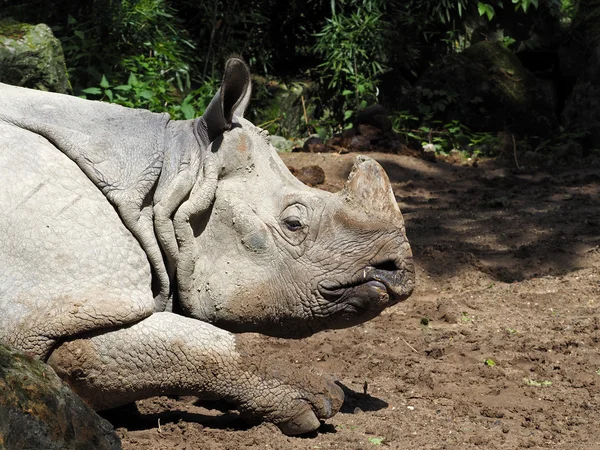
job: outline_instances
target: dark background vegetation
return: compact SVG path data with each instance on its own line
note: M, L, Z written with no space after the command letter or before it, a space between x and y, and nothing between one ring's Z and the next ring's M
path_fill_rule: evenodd
M576 135L561 125L561 115L573 88L597 45L595 29L599 9L596 0L399 0L302 0L294 1L268 0L199 2L187 0L22 0L0 0L0 17L10 17L18 21L49 24L62 43L72 88L76 95L169 113L175 118L192 118L200 115L217 88L225 59L232 54L244 56L256 78L251 119L258 124L266 124L272 133L286 134L279 124L286 113L269 103L274 87L291 86L298 81L311 88L302 95L303 107L308 111L293 132L302 138L316 132L326 137L351 126L358 111L378 102L389 110L396 131L403 133L407 141L420 146L429 142L438 153L461 147L462 151L493 154L501 151L506 132L532 148L549 148L548 142L568 142L576 137L582 145L585 130ZM480 41L496 41L508 49L537 80L547 82L555 99L557 123L533 137L515 127L473 123L446 112L462 101L463 95L447 87L419 90L418 102L406 102L407 93L444 58L459 54Z

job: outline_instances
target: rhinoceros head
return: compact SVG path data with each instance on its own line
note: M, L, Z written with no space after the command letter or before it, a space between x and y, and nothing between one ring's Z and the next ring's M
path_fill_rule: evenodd
M376 316L385 308L409 297L414 287L414 271L411 250L405 234L404 223L387 176L381 166L370 158L359 156L342 191L335 194L308 187L296 179L283 163L270 143L268 134L241 117L251 94L248 68L240 60L229 60L223 85L200 122L201 135L210 135L209 153L215 157L218 179L213 201L207 212L190 219L196 255L192 267L177 276L183 286L181 301L188 314L235 332L254 331L275 336L302 337L327 328L340 328L360 323Z

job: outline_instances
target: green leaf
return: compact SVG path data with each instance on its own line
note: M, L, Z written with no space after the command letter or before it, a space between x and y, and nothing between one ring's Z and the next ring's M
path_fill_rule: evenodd
M376 445L380 445L384 442L385 438L381 437L372 437L367 440L372 444Z
M353 112L352 110L346 110L344 113L344 120L347 120L352 116Z
M181 111L183 114L185 119L190 119L194 118L195 114L195 110L193 106L188 103L183 103L181 106Z
M129 85L121 85L114 87L115 90L124 91L130 91L132 88L132 86L128 84Z
M101 87L106 89L106 88L110 87L110 85L108 81L105 76L106 75L103 75L101 80L100 85Z
M342 95L344 96L348 96L353 94L353 91L346 89L342 91Z
M488 19L488 22L492 20L495 14L495 12L492 6L486 3L480 2L477 3L478 11L480 16L486 15Z
M137 78L133 72L131 72L128 79L128 85L134 86L138 85L138 81Z
M110 89L106 89L104 92L104 94L108 97L110 102L114 101L113 100L113 94L111 90Z
M82 40L86 39L85 38L85 36L83 32L79 30L75 30L77 31L74 31L74 35L78 37Z
M98 95L102 94L102 90L100 88L96 87L91 87L89 88L83 89L82 92L89 94Z
M153 98L154 95L152 91L150 90L144 90L139 93L139 96L143 98L148 100L152 98Z
M496 364L494 360L492 359L486 359L485 361L485 365L492 367L494 367Z

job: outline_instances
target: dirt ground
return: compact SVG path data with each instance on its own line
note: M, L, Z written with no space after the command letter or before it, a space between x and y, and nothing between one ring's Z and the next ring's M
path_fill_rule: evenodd
M194 398L157 398L138 403L141 414L123 409L111 417L126 449L349 449L516 449L520 448L599 449L600 379L600 168L597 163L567 168L541 168L523 166L518 170L491 160L469 168L460 163L430 162L408 156L372 154L387 169L404 216L417 267L417 288L412 297L365 324L350 329L322 332L308 339L292 341L254 336L255 342L271 360L333 375L346 390L346 401L340 413L325 422L317 433L304 437L285 437L273 424L247 425L233 412L218 404L201 406ZM354 154L284 154L286 163L297 168L317 163L326 173L325 189L338 190L349 172Z

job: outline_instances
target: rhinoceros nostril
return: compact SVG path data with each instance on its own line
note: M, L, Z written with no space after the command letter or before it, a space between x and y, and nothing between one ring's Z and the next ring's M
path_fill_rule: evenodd
M386 271L397 271L400 269L399 268L395 262L396 261L390 260L386 260L382 262L374 265L372 267L377 270Z

